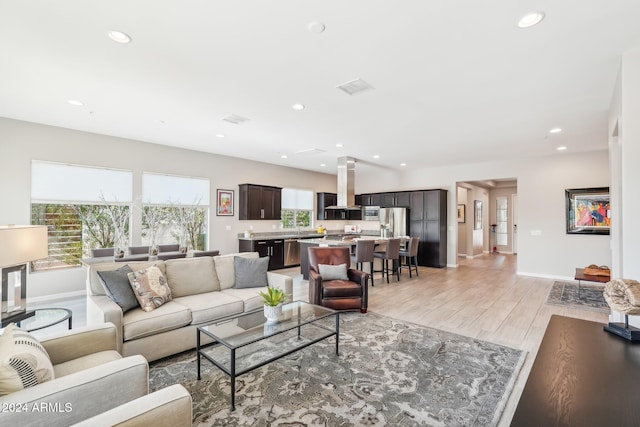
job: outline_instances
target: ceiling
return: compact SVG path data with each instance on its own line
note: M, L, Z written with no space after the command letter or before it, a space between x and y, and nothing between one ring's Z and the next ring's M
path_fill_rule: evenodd
M348 0L135 0L0 0L0 116L5 117L335 174L337 157L352 156L365 168L413 168L545 155L564 155L555 148L566 145L565 153L607 149L607 116L622 53L640 45L639 0L539 0L535 1L513 0ZM335 87L360 77L376 89L350 96ZM543 11L547 17L536 27L521 30L516 24L525 13L535 10ZM107 37L108 30L119 30L133 37L130 44L117 44ZM231 124L221 119L232 114L250 119L242 124ZM324 24L325 32L308 31L312 22ZM307 108L298 112L291 107L298 102ZM80 100L84 106L71 106L67 100ZM553 127L563 128L561 133L549 134Z

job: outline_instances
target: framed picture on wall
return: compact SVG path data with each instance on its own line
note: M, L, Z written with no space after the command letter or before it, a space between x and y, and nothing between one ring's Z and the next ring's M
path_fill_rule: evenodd
M482 217L483 215L482 208L483 210L482 201L478 200L475 200L474 203L474 230L478 230L482 229Z
M565 190L566 208L566 234L591 234L610 235L610 230L611 213L610 210L610 196L608 187L600 187L596 188L570 189Z
M457 209L457 222L460 223L465 223L465 217L466 219L465 210L466 206L463 204L458 204Z
M217 210L216 212L217 216L234 216L234 190L227 190L217 189Z

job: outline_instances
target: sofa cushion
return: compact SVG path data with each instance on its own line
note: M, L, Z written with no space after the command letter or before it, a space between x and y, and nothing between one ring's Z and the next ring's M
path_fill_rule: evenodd
M159 307L172 299L171 292L166 279L158 267L154 265L146 269L132 272L128 274L128 277L136 297L143 311L149 312Z
M32 336L11 323L4 330L0 338L0 396L24 389L54 379L55 375L53 367L48 354L44 347Z
M113 301L121 307L123 312L126 312L139 306L138 300L137 300L129 281L128 274L132 272L132 270L128 264L115 270L107 271L98 271L97 274L101 279L107 294Z
M264 303L263 299L259 294L260 291L267 292L267 287L242 288L241 289L235 288L228 289L221 292L242 300L245 312L263 307Z
M144 337L180 328L187 325L192 322L191 311L186 306L170 301L150 312L145 312L141 309L135 309L128 312L123 316L123 339L126 341Z
M236 256L246 258L258 258L259 256L257 252L245 252L233 254L221 255L213 257L218 278L219 277L220 289L226 289L233 288L235 283L235 276L234 259Z
M336 280L349 280L347 273L347 264L330 265L324 264L318 264L318 271L323 281Z
M251 288L267 286L267 273L269 261L269 257L262 257L253 259L236 256L234 258L235 280L234 288L240 289L245 288Z
M192 318L192 324L200 324L210 322L231 315L243 313L243 303L240 299L222 292L211 292L202 294L176 298L175 302L190 309Z
M111 361L121 359L122 357L116 350L107 350L94 353L61 363L54 366L55 377L58 378L81 371L105 364Z
M199 258L175 259L165 261L165 272L168 284L171 289L172 298L220 290L220 285L216 273L213 258L209 257Z

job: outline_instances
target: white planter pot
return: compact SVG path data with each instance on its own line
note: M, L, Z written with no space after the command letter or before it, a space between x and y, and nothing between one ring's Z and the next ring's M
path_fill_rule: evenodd
M267 321L268 322L272 322L270 323L277 322L282 316L282 306L281 304L276 306L272 306L264 305L264 316L266 317Z

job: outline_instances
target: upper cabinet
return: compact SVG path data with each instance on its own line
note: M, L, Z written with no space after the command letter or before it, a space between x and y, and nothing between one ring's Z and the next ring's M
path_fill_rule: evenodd
M391 193L382 193L380 206L383 207L410 207L411 192L393 192Z
M381 206L381 194L376 193L374 194L363 194L355 196L355 204L363 206Z
M239 220L281 220L281 187L266 186L251 184L239 184Z
M325 209L329 206L337 206L337 194L331 193L319 192L317 195L317 220L361 220L362 216L361 209ZM359 204L357 198L355 204Z

